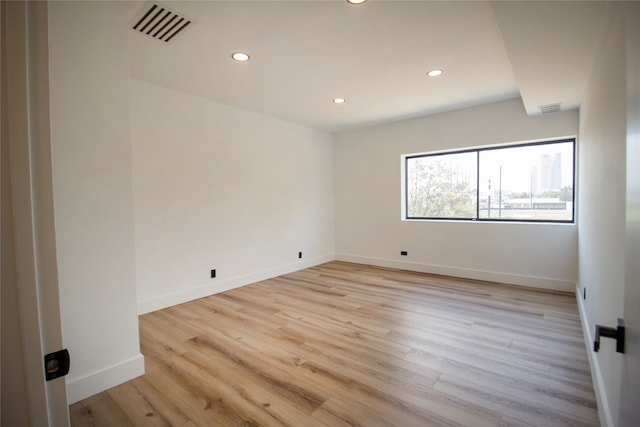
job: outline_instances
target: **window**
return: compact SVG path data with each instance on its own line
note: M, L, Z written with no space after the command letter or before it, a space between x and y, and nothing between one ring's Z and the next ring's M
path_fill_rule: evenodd
M405 174L404 219L435 219L542 222L574 222L574 138L555 141L549 141L451 152L403 156Z

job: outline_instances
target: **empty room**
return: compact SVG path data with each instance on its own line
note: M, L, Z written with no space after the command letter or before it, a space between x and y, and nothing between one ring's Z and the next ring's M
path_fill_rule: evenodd
M13 1L0 3L2 123L2 321L1 425L16 426L640 426L640 258L640 3L611 1L238 1Z

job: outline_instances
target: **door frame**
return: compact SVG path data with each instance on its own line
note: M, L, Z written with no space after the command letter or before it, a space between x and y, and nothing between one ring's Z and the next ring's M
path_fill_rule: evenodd
M626 60L627 125L626 202L626 245L624 318L626 329L625 350L620 383L620 403L618 417L618 422L621 427L640 425L640 409L637 404L637 393L640 387L640 267L637 262L640 245L640 79L639 75L640 67L640 4L633 2L625 3L626 33L626 44L625 48Z
M10 230L13 234L14 245L9 250L15 265L18 300L19 324L14 326L20 329L29 419L27 423L34 426L69 426L69 418L65 379L59 378L46 382L44 372L44 355L62 349L62 338L55 235L49 106L48 3L21 1L1 2L0 28L4 61L1 75L5 99L3 104L8 109L2 113L9 131L2 133L2 145L9 148L8 171L2 171L3 178L9 177L11 181L11 192L2 195L3 203L10 204L13 218Z

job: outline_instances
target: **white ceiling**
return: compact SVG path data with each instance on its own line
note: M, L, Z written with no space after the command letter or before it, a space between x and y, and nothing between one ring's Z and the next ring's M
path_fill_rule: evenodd
M370 0L362 5L351 5L342 0L304 1L166 1L157 3L191 19L193 23L167 44L133 30L129 31L131 77L329 132L338 132L401 119L431 114L521 96L528 114L539 115L541 105L561 103L562 110L578 109L588 74L614 5L610 2L572 1L567 2L399 1ZM129 6L132 26L149 3L133 1ZM251 54L251 60L245 63L234 62L229 55L237 50ZM445 74L436 78L427 77L426 72L435 68L442 68ZM346 102L340 105L331 103L334 97L344 97Z

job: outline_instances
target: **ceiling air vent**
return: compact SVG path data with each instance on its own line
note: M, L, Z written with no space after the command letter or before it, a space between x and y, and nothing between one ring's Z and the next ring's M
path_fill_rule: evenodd
M134 24L132 28L139 32L150 36L156 39L164 42L168 42L189 25L192 24L190 20L158 4L152 3L141 12L142 17Z
M551 104L540 106L539 107L542 115L543 114L547 114L556 113L561 111L561 103L554 103L556 104Z

